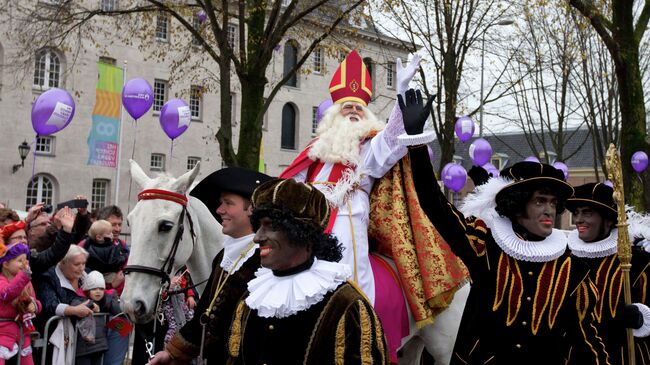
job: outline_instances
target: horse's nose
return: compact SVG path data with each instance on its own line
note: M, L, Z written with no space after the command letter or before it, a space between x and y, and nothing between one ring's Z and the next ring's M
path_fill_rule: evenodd
M135 303L134 308L134 312L137 318L138 317L142 317L145 315L146 311L146 306L144 302L140 300L136 300Z

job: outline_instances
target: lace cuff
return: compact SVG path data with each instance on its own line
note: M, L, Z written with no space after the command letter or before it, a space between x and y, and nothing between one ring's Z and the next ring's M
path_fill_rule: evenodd
M383 137L385 141L392 152L401 145L396 138L401 135L406 133L404 127L404 125L401 110L397 102L395 104L383 133Z
M650 335L650 308L642 303L632 303L637 307L641 313L643 317L643 325L637 329L633 329L633 333L634 337L646 337Z
M410 146L429 143L434 140L434 131L423 131L422 133L415 135L409 135L405 133L398 136L397 139L399 144L403 146Z

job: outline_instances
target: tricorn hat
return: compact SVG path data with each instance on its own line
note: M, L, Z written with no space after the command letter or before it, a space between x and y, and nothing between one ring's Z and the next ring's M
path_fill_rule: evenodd
M547 188L554 192L559 200L564 201L573 195L573 187L564 180L564 173L560 170L548 164L540 163L536 162L522 161L504 169L500 173L501 177L513 180L499 191L496 196L497 205L501 199L506 198L511 192L524 190L535 190Z
M296 219L307 222L324 230L328 223L330 212L329 206L326 198L319 190L308 184L297 182L293 179L274 179L263 184L258 187L253 194L252 198L252 202L255 209L263 209L267 208L276 209L284 209L290 211Z
M250 199L255 189L263 183L272 179L270 176L253 170L239 167L228 167L216 171L207 176L192 189L190 196L196 197L204 203L220 224L222 221L216 211L220 204L220 197L222 192L228 192L236 194L248 199Z
M574 195L566 201L566 207L573 210L581 206L589 206L594 208L607 217L616 220L617 216L617 205L614 200L613 195L613 188L602 183L588 183L575 188Z

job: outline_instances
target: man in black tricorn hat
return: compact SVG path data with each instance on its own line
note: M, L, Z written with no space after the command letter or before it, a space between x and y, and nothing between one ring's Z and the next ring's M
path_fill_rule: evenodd
M650 272L650 254L636 247L632 248L632 265L630 274L633 304L625 307L623 297L623 277L618 256L618 230L616 226L618 220L617 205L613 198L613 188L601 183L588 183L575 188L574 196L567 200L566 206L571 211L577 229L569 233L569 244L572 254L582 259L590 266L590 276L595 285L599 295L595 310L595 315L598 325L598 330L601 335L612 364L629 364L626 337L626 328L632 328L635 337L636 364L650 364L650 309L647 305L650 301L647 291Z
M259 227L254 238L260 246L261 267L248 284L248 293L239 303L235 312L228 341L229 359L227 364L306 364L313 365L352 364L388 364L388 354L381 324L372 306L358 287L350 281L351 271L349 265L338 263L342 256L342 246L334 236L324 233L330 214L329 205L324 195L312 186L289 179L276 179L261 185L252 196L254 208L252 220Z
M528 162L521 162L503 170L498 178L492 178L467 197L461 212L448 202L438 185L425 146L409 147L415 186L419 201L424 211L456 255L462 259L471 274L472 286L461 321L451 364L607 364L607 355L595 329L592 315L596 294L590 281L586 264L566 254L567 240L565 233L553 228L556 215L562 212L564 203L573 193L572 187L566 183L562 172L547 164ZM417 132L430 112L423 107L421 95L409 89L404 100L400 101L407 133Z
M254 231L250 219L252 212L251 195L258 186L272 178L269 176L252 170L236 167L220 169L206 177L189 194L202 201L221 224L224 235L224 249L217 254L213 261L213 269L206 288L196 308L194 318L181 328L167 345L164 351L158 352L149 364L188 364L200 355L209 363L220 364L226 362L227 350L224 346L230 323L230 319L237 303L246 290L246 283L254 277L254 273L260 266L259 248L253 241Z

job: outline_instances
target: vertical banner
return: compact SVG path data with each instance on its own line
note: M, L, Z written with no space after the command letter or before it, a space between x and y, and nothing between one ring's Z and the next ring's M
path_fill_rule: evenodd
M258 172L265 173L266 168L264 158L264 145L263 138L262 138L260 143L259 158Z
M88 165L93 165L109 167L116 167L119 147L121 93L123 85L123 71L121 68L104 63L98 61L98 78L96 90L96 100L92 116L92 127L87 141L89 149Z

